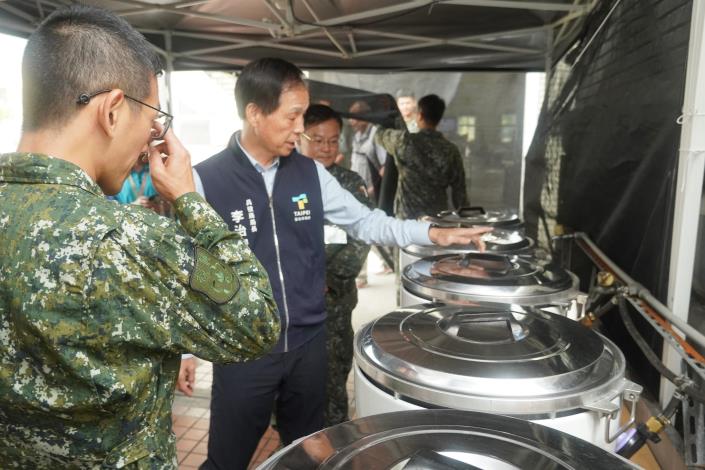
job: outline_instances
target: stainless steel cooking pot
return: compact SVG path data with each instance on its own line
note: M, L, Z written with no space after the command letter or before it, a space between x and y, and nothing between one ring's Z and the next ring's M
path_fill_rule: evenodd
M564 317L534 308L508 305L456 306L426 304L394 311L366 325L357 332L354 343L356 403L358 417L396 410L438 407L497 413L536 421L567 432L609 449L620 430L616 419L623 398L635 405L642 387L625 379L625 358L616 345L596 332Z
M273 455L257 469L262 470L311 470L315 469L386 470L445 470L594 469L625 470L639 468L622 458L562 432L522 420L482 413L452 410L420 410L384 414L354 420L320 431L297 441Z
M537 306L577 319L582 316L585 295L578 290L578 280L575 275L547 259L521 255L500 255L489 253L466 253L441 255L424 258L409 265L404 269L401 278L402 287L401 306L408 306L430 301L440 301L445 303L469 305L482 302L503 303Z
M507 209L486 210L481 207L463 207L456 210L444 211L434 216L425 216L421 218L438 226L447 227L466 227L478 225L482 225L511 230L523 230L524 224L515 211Z

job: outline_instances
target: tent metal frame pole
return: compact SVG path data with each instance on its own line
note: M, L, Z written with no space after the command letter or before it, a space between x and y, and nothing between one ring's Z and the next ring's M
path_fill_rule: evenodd
M573 13L565 16L561 19L561 23L560 28L558 32L555 36L555 41L558 42L562 38L564 33L565 33L568 26L571 22L570 19L576 18ZM575 6L581 0L574 0L573 3ZM586 14L588 12L581 12L582 14ZM577 16L578 19L581 16ZM566 20L567 17L569 20Z
M341 52L341 57L344 59L349 59L350 55L348 53L342 45L332 34L328 28L322 28L325 34L329 39L334 46ZM307 0L302 0L305 6L309 12L317 23L320 19L312 7ZM292 16L293 18L293 11Z
M705 171L705 1L694 1L693 5L687 63L683 113L679 121L682 125L678 163L678 172L673 226L667 303L670 310L677 316L687 322L689 314L698 226L703 188L703 175ZM679 374L682 366L681 358L670 346L664 345L663 362L671 369ZM660 401L663 406L670 397L673 390L672 386L662 379L660 394Z
M504 35L523 34L531 34L546 27L517 30L511 30L483 35L468 36L455 39L438 39L421 36L385 32L369 29L363 29L355 28L349 33L373 35L411 41L411 43L407 44L371 50L362 52L357 51L347 55L351 58L378 55L386 53L417 49L447 44L462 47L491 50L524 54L541 54L540 50L474 42L468 42L472 39L488 39ZM252 47L269 47L277 49L297 51L326 56L338 57L342 54L336 52L286 44L283 41L301 39L326 34L322 31L312 31L306 34L267 41L255 41L241 40L223 36L174 31L174 36L191 37L231 43L229 45L219 46L175 53L175 56L182 57L188 56L201 58L205 54ZM153 31L140 29L144 33Z
M310 37L320 36L322 32L312 32L295 37L283 37L266 41L244 40L223 35L200 33L193 33L185 31L171 30L173 36L208 40L221 42L227 44L222 46L217 46L174 53L174 57L197 57L202 60L206 54L231 50L243 49L251 47L269 47L275 49L289 50L334 57L340 57L340 54L335 52L315 49L307 47L284 44L288 41ZM137 30L144 34L163 34L163 31L157 30L140 28Z
M548 25L544 26L540 26L527 28L514 29L498 31L494 32L464 36L460 38L455 38L458 40L467 41L484 40L499 39L505 37L513 37L526 35L544 31Z
M351 22L373 18L384 15L402 12L432 4L432 0L411 0L402 3L370 10L363 12L345 15L328 19L318 22L318 25L302 25L298 31L305 32L327 26L334 26Z
M395 33L368 29L354 28L356 33L382 37L386 37L416 42L419 47L428 47L428 45L451 45L455 46L509 52L529 54L540 54L542 51L536 49L485 43L474 41L470 41L464 37L453 39L442 39L423 36ZM367 51L368 55L376 50Z
M559 3L545 2L498 0L453 0L442 3L447 4L463 6L474 6L504 8L510 8L528 10L559 11L564 11L569 13L589 10L590 5L568 5ZM318 22L318 25L303 25L299 31L309 31L312 29L325 26L334 26L353 22L390 14L403 12L426 6L431 6L435 4L432 0L411 0L399 4L370 10L363 12L332 18Z
M161 11L173 13L185 16L211 20L213 21L220 22L269 30L281 31L281 26L275 23L252 20L244 18L226 16L199 12L183 8L179 9L168 5L164 5L160 6L143 2L138 0L113 0L124 4L139 7L151 11ZM121 14L117 10L116 14Z
M8 21L0 17L0 27L4 27L13 30L30 34L37 28L34 26L13 21Z
M152 7L138 7L130 10L116 11L115 13L119 16L128 16L156 12L160 11L160 6L156 6ZM211 0L188 0L186 1L182 1L177 3L173 3L165 6L169 6L171 8L189 8L193 6L196 6L207 3Z
M34 16L8 4L6 4L0 1L0 8L6 11L35 25L37 24L38 20Z
M323 50L306 47L268 41L269 42L253 41L244 41L240 42L233 42L233 44L183 52L173 54L178 57L197 57L200 59L210 53L230 50L245 49L251 47L265 47L275 49L303 52L317 55L334 57L339 58L341 54L338 52Z
M346 28L341 32L350 42L350 50L344 47L330 26L342 26L346 23L437 5L433 0L411 0L398 4L331 18L321 21L309 2L304 0L304 5L317 24L299 24L293 21L293 11L281 12L274 0L262 0L276 18L274 22L268 20L260 21L201 12L190 8L206 3L208 0L180 0L170 4L156 5L143 0L114 0L127 8L115 14L126 16L155 12L165 12L219 22L257 28L269 31L274 38L268 41L241 39L215 34L197 34L171 30L172 37L194 37L221 42L225 44L184 51L167 53L159 48L160 53L171 56L172 61L180 57L191 57L210 62L235 64L238 60L214 56L219 52L258 47L297 52L327 57L353 59L446 45L464 48L503 52L512 57L523 54L529 56L546 53L538 48L512 46L493 42L511 36L516 37L546 29L546 26L534 27L444 39L382 31L375 28ZM527 10L549 10L565 12L573 18L586 14L594 4L595 0L573 0L573 4L564 4L545 1L487 0L455 0L447 3L461 6L474 7L520 8ZM360 50L352 34L361 34L398 39L400 43L374 49ZM336 50L285 43L307 38L315 35L326 36ZM478 53L475 62L494 59L497 55ZM25 19L34 25L38 20L25 14ZM57 0L41 0L53 5ZM0 8L6 7L0 0ZM28 31L28 27L16 29ZM139 29L143 32L152 32L145 29ZM160 30L153 33L165 34Z
M347 32L347 37L350 44L350 47L353 54L356 54L358 51L356 42L354 37L354 33L352 29L351 30Z
M561 3L547 2L524 1L508 0L446 0L444 4L468 6L520 9L544 11L563 11L568 12L579 11L585 8L583 5L570 5Z
M290 36L294 36L294 29L292 23L287 20L279 11L277 7L272 0L264 0L264 3L275 17L279 21L282 26L285 35Z

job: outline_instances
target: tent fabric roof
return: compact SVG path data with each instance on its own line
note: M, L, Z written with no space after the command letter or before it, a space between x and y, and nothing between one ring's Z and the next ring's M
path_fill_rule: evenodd
M169 58L174 70L211 69L225 70L238 69L251 60L265 56L282 56L305 69L325 69L381 71L428 70L545 70L548 58L558 58L574 41L581 31L584 19L596 4L595 0L253 0L84 0L83 3L109 8L127 19ZM73 3L68 0L0 0L0 32L27 36L44 17L59 6Z

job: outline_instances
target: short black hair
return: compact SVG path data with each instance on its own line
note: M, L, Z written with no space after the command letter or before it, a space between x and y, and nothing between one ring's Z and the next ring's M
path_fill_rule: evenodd
M355 112L357 113L365 113L370 111L371 109L370 105L365 101L363 100L357 100L350 105L349 110L349 112L353 112L351 110L355 107L359 108L359 110Z
M77 97L83 93L91 94L101 90L120 88L124 93L139 99L148 98L150 91L150 78L161 73L162 65L159 55L145 38L123 19L105 9L82 5L75 5L58 9L48 16L30 36L24 51L22 68L23 80L23 129L29 131L50 127L61 127L79 108Z
M278 107L281 94L288 89L300 85L305 86L302 71L295 65L285 60L277 58L262 58L249 63L244 67L236 81L235 90L236 105L241 119L246 120L245 110L248 104L253 103L267 115L275 111Z
M342 119L338 113L328 106L320 104L311 104L308 108L304 115L304 127L307 128L332 119L336 121L341 129L343 124Z
M438 96L434 94L423 96L418 102L418 107L419 113L424 121L434 126L438 124L442 118L445 111L445 101Z
M403 88L399 89L394 96L398 99L404 97L410 97L415 99L415 95L411 90Z

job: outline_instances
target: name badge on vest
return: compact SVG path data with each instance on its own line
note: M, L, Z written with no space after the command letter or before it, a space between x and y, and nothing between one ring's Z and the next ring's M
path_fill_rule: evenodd
M252 200L249 197L246 202L247 217L244 210L234 209L230 212L230 216L232 223L233 231L239 234L245 241L249 243L247 236L247 227L242 223L246 220L249 221L250 232L254 233L258 231Z
M347 244L347 233L339 227L334 225L328 225L327 223L324 227L324 242L326 245L333 244Z

